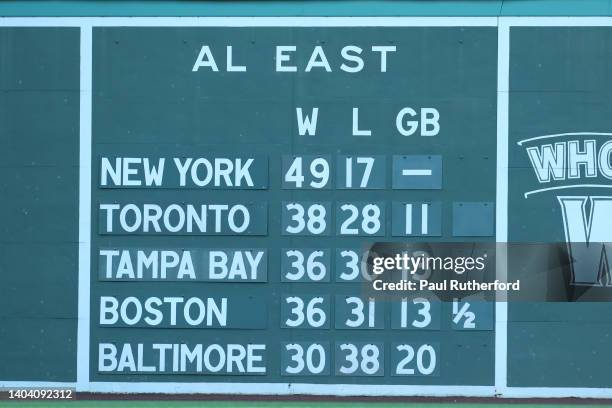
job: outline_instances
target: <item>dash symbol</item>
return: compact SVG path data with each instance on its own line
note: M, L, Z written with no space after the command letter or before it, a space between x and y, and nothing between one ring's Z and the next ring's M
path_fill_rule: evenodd
M432 170L430 169L403 169L402 171L402 175L405 176L431 176L432 174Z

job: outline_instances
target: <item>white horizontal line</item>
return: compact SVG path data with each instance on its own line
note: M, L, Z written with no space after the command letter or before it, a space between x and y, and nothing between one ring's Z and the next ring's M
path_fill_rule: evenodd
M274 17L0 17L0 26L79 26L86 25L114 27L255 27L465 27L469 26L484 27L497 27L497 17L421 17L411 16L343 17L298 17L276 16Z
M527 198L531 195L538 193L554 190L559 190L575 188L612 188L612 185L589 184L579 184L581 185L576 185L558 186L540 189L529 191L524 194L525 198Z
M57 389L64 388L75 388L77 382L57 382L35 381L0 381L0 390L6 389L25 388L29 388L33 389L38 388L53 388Z
M574 16L560 17L508 17L466 16L462 17L438 16L394 16L352 17L348 16L326 17L300 16L242 17L148 17L0 17L0 26L10 27L33 26L77 27L90 25L102 27L196 27L200 26L221 27L255 27L259 26L282 27L399 27L490 27L503 26L507 27L518 26L564 26L568 27L581 26L612 26L612 17L578 17Z
M276 383L168 383L154 382L150 383L112 382L91 382L89 391L96 392L120 392L166 393L170 394L185 393L242 394L275 395L291 395L298 394L348 396L466 396L481 397L494 395L495 391L494 386L459 386L437 385L418 385L330 384Z
M540 136L522 140L517 142L520 147L524 143L542 139L554 138L558 137L571 136L612 136L612 133L596 132L573 132L569 133L552 134Z
M502 393L502 397L515 398L536 398L540 397L565 398L573 397L584 398L612 398L612 388L597 388L575 387L507 387Z
M432 174L432 170L430 169L403 169L402 171L402 175L405 176L431 176Z
M499 25L511 26L528 26L551 27L570 27L593 26L612 26L612 18L608 16L538 16L499 16Z

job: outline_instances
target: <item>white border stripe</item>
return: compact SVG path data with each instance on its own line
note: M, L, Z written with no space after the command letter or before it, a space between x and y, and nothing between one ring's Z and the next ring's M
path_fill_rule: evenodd
M79 186L79 262L78 285L78 326L77 349L77 391L84 391L88 389L89 382L90 336L90 282L91 216L91 167L92 159L91 155L92 75L92 26L82 25L80 32L80 127L79 150L80 157Z
M33 381L0 381L0 391L10 389L37 389L35 388L44 389L52 389L71 388L75 388L76 382L55 382Z
M496 278L507 282L507 247L503 244L508 241L508 119L509 93L509 27L503 23L498 26L498 72L497 95L497 133L496 202ZM504 394L507 389L507 318L508 308L506 292L499 291L496 295L495 334L495 382L496 394Z
M93 26L102 27L111 26L150 27L255 27L388 27L399 26L422 27L444 27L497 26L497 17L0 17L0 26Z
M503 397L510 398L570 398L574 397L583 398L612 398L612 389L608 388L594 388L552 387L508 387Z
M612 17L499 17L500 26L503 24L509 26L526 26L549 27L569 27L598 26L603 27L612 26Z
M185 393L222 394L273 395L302 395L307 394L312 395L345 396L433 396L442 397L446 396L489 397L494 394L494 386L475 386L387 385L359 384L314 384L292 383L159 383L142 383L92 382L90 389L93 392L123 393L127 392L144 393L159 393L178 394Z

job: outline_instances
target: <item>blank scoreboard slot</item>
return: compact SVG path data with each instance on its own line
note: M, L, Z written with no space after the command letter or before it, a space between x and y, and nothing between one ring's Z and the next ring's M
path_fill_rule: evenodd
M474 237L493 236L495 228L495 207L493 202L453 202L452 217L453 236L462 237Z

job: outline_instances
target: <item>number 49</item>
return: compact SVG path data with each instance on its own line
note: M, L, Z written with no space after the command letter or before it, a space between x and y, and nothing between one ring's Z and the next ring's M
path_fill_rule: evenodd
M316 189L320 189L326 187L330 178L330 166L328 160L322 157L315 157L317 158L307 159L311 162L307 165L308 169L308 179L310 180L307 184L308 187ZM306 180L306 176L304 176L304 158L300 156L294 158L291 164L284 175L284 182L288 184L293 184L295 188L303 188Z

